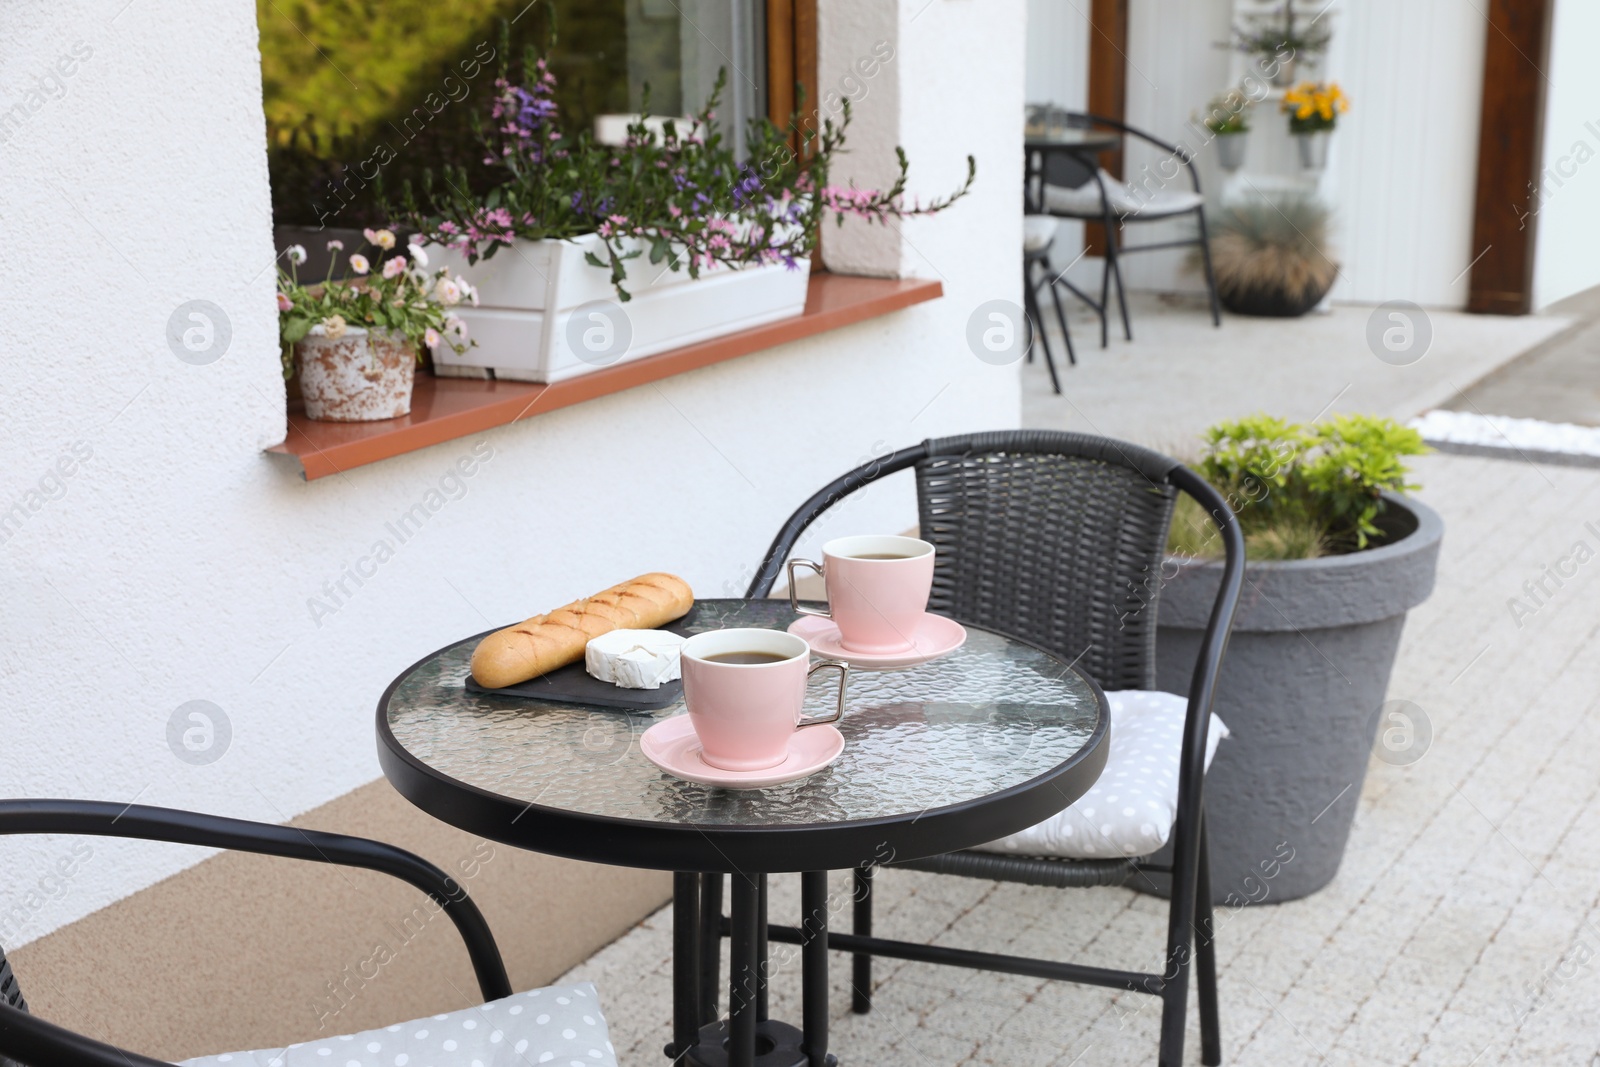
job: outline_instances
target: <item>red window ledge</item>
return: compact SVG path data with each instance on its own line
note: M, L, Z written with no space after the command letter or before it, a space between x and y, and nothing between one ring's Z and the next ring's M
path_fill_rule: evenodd
M306 480L317 479L679 374L873 318L943 295L939 281L856 277L823 272L811 276L805 310L798 316L691 345L554 384L440 378L418 373L409 416L369 423L335 423L310 420L294 405L289 413L287 440L266 450L297 464Z

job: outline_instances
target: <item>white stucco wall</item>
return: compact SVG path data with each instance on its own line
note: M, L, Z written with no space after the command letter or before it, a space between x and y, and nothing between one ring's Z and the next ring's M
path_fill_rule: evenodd
M978 191L950 213L906 227L900 260L944 280L945 299L823 336L308 484L260 452L286 432L274 326L271 237L253 4L238 0L197 13L185 0L112 1L83 7L25 5L0 22L0 115L5 113L81 42L91 50L0 143L0 293L4 293L0 511L21 503L23 517L0 533L0 594L6 609L0 653L0 795L137 801L281 822L377 777L371 716L384 685L411 660L455 638L545 609L652 568L679 571L705 596L740 593L782 518L818 485L870 455L929 436L1018 424L1018 367L980 363L965 344L966 318L986 298L1016 299L1023 27L1021 1L932 0L899 7L902 111L889 128L911 151L918 192L944 189L960 179L968 150L980 156ZM30 839L0 842L0 936L20 944L200 859L194 849L104 842L68 875L54 873L70 842ZM447 501L372 575L316 620L307 606L429 492ZM165 339L171 312L197 298L222 307L233 333L225 356L206 366L180 362ZM176 758L166 738L174 710L194 699L214 702L231 723L232 742L218 761L198 767ZM834 530L899 530L915 521L908 487L884 488L842 514ZM862 135L851 144L857 158L892 150Z
M1600 66L1593 61L1593 46L1600 37L1600 6L1589 0L1560 0L1555 4L1545 71L1548 76L1540 190L1520 210L1532 213L1529 223L1537 226L1534 280L1536 309L1600 284L1600 255L1596 254L1594 237L1600 233L1600 81Z

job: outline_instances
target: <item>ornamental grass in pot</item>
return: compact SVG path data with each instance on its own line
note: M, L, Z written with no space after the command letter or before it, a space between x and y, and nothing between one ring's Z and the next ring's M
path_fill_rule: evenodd
M348 422L381 420L409 415L415 368L425 346L462 352L471 344L455 306L478 299L472 286L443 267L429 272L427 254L415 244L396 252L396 237L390 230L364 230L367 243L341 263L342 240L329 240L327 275L321 283L306 285L300 282L297 271L307 258L303 246L291 246L285 253L289 269L280 270L277 301L285 378L296 377L307 416L318 421ZM380 259L375 269L368 252ZM342 266L348 273L336 278Z
M1429 597L1443 528L1439 515L1413 498L1406 459L1427 451L1418 433L1389 419L1338 415L1310 427L1263 415L1220 424L1208 431L1197 470L1228 497L1245 533L1248 560L1242 601L1219 680L1215 710L1230 730L1207 775L1205 792L1213 887L1218 901L1259 903L1303 897L1331 881L1344 853L1380 720L1406 612ZM1199 507L1185 501L1175 512L1168 552L1159 583L1158 689L1184 693L1221 577L1219 536ZM1398 764L1416 758L1415 739L1396 747L1389 743L1404 734L1387 732L1378 756Z
M1320 201L1305 195L1251 197L1225 204L1212 221L1211 255L1218 296L1223 306L1234 313L1270 317L1298 317L1321 303L1338 275L1339 264L1327 254L1330 213ZM1194 255L1194 265L1199 266L1199 254Z

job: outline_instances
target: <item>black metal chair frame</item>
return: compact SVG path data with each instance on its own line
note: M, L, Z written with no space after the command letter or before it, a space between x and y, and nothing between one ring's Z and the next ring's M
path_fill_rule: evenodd
M1048 284L1058 322L1061 328L1070 365L1076 365L1076 358L1064 309L1056 284L1072 285L1054 273L1047 246L1040 249L1024 251L1023 266L1023 287L1025 310L1031 335L1027 355L1027 362L1033 362L1035 342L1041 347L1054 392L1059 396L1062 392L1057 368L1045 330L1037 293L1039 283L1033 277L1036 266L1043 268L1042 282Z
M464 942L485 1001L499 999L513 993L501 955L483 915L456 880L428 861L397 847L363 838L156 807L92 801L44 799L36 800L0 800L0 834L62 834L140 839L255 853L378 871L406 882L434 899L455 925ZM164 1061L120 1049L30 1015L8 962L0 948L0 1065L7 1059L34 1067L172 1067Z
M817 518L846 496L886 476L910 468L917 469L921 536L939 547L970 514L948 515L961 505L929 499L945 472L974 464L1035 455L1124 468L1143 478L1166 502L1154 545L1134 545L1159 567L1176 492L1189 494L1212 516L1221 533L1224 550L1223 576L1191 678L1182 745L1177 812L1171 838L1172 863L1158 865L1147 859L1076 861L962 851L900 866L986 879L1065 887L1122 885L1151 871L1170 876L1171 900L1162 971L1120 970L872 937L872 865L855 870L854 932L829 935L829 948L853 953L853 1009L861 1014L871 1010L871 957L880 956L1076 982L1158 996L1163 1003L1159 1056L1161 1067L1175 1067L1182 1061L1190 961L1197 967L1203 1063L1221 1063L1216 981L1213 911L1203 804L1206 747L1214 691L1243 582L1244 543L1238 522L1222 495L1190 469L1167 457L1135 445L1089 435L1043 431L1003 431L924 441L861 465L821 489L790 516L774 540L746 596L767 596L800 536ZM1106 688L1130 676L1142 688L1154 688L1154 617L1160 589L1157 583L1146 603L1151 617L1139 621L1141 643L1117 670L1119 678L1095 678ZM982 581L983 575L954 575L937 565L932 611L949 608L951 583ZM715 961L720 916L707 915L702 925L708 939L701 960ZM796 931L772 926L772 940L794 941ZM720 912L720 893L709 893L704 903ZM1032 538L1049 539L1052 529L1027 530ZM1065 653L1093 660L1092 654L1072 649ZM1073 591L1040 590L1045 597ZM1010 627L1022 637L1031 638L1024 628Z
M1041 172L1027 174L1029 211L1102 224L1105 243L1105 269L1102 276L1101 298L1097 302L1064 278L1059 281L1100 314L1102 348L1107 344L1108 286L1114 282L1118 306L1126 340L1133 340L1119 258L1127 253L1183 248L1197 245L1200 249L1214 326L1221 326L1221 310L1210 251L1208 231L1203 202L1191 209L1155 216L1113 212L1098 166L1089 166L1090 175L1099 190L1101 210L1098 215L1051 211L1044 203L1045 175ZM1181 146L1167 142L1118 120L1086 112L1067 112L1068 123L1081 128L1104 127L1145 142L1170 154L1185 166L1196 194L1202 194L1200 178L1192 156ZM1119 227L1129 223L1166 221L1191 213L1197 217L1197 235L1191 238L1138 245L1119 245ZM1036 183L1038 188L1036 196L1032 188Z

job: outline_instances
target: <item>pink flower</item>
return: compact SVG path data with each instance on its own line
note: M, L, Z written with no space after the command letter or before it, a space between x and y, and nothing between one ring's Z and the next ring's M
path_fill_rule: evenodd
M425 331L424 340L425 344L430 348L434 348L440 343L441 337L437 330L430 328Z
M404 272L407 266L405 256L395 256L384 263L382 270L382 277L386 279L392 279Z
M279 292L277 295L277 307L280 312L285 312L290 311L293 305L291 300L285 293Z
M370 264L367 258L358 253L350 256L350 266L354 273L358 275L366 275L370 269Z

